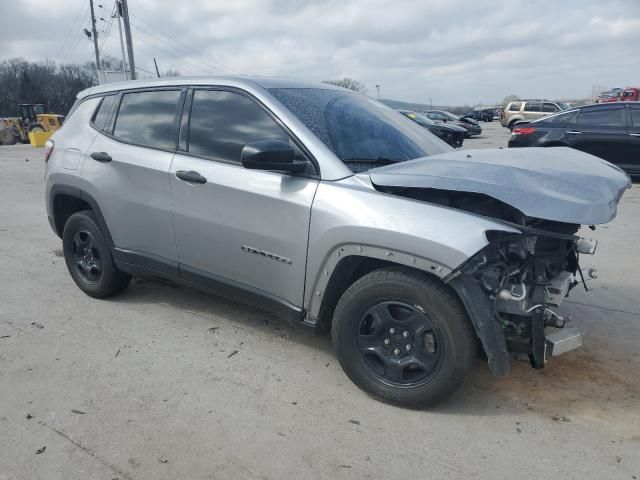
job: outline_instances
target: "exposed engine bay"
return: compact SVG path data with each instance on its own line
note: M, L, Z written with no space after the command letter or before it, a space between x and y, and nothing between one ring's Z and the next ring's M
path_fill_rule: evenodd
M569 318L563 317L557 310L573 288L581 284L587 289L585 276L595 278L593 271L583 272L579 264L580 254L595 254L597 242L575 236L581 225L530 218L512 207L483 194L412 188L386 187L385 192L438 204L502 220L519 229L521 234L496 231L486 232L489 244L444 280L457 291L466 307L487 354L490 367L495 374L502 375L509 371L511 354L528 355L533 368L543 368L547 358L582 346L582 331L568 327Z

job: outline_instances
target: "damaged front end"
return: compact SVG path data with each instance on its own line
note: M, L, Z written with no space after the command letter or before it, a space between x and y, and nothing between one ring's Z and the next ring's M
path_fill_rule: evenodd
M539 228L520 227L522 234L512 234L501 232L487 232L488 245L448 277L445 281L456 290L465 305L486 352L491 370L495 375L505 375L510 369L509 353L527 354L533 368L543 368L547 357L567 352L581 346L583 333L579 329L567 327L568 319L556 311L572 288L582 283L586 286L584 274L579 265L580 254L594 254L597 243L563 231L572 230L577 231L578 225L557 224L549 223L556 231ZM593 271L588 271L587 276L593 276Z
M631 184L630 178L620 169L599 158L569 148L525 148L521 149L456 151L378 168L368 172L372 183L379 191L492 218L521 232L486 231L488 244L449 275L444 281L457 291L467 310L485 350L492 371L498 375L505 375L510 369L509 353L528 354L533 368L543 368L547 356L560 354L581 346L582 332L564 326L569 321L556 311L572 288L585 281L579 262L581 255L595 253L596 242L575 236L581 226L607 223L615 218L619 201Z

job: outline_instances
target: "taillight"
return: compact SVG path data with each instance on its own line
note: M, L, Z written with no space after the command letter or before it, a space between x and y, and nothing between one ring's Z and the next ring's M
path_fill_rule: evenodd
M512 134L515 135L526 135L533 134L536 130L536 128L532 127L521 127L517 128L517 127L512 130Z
M49 162L48 161L53 151L54 147L55 144L53 140L49 139L50 140L47 140L44 146L45 150L44 151L45 162Z

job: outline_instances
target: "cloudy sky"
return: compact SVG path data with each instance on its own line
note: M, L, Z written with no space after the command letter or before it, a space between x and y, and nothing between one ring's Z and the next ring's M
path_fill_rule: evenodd
M154 55L162 71L172 69L186 75L238 73L286 76L313 81L348 76L364 82L370 95L376 95L375 84L380 84L382 98L450 105L493 103L512 93L520 96L562 99L590 96L593 84L611 87L640 85L640 0L551 0L545 1L473 0L129 0L137 65L152 73ZM94 59L93 45L81 31L90 27L88 0L19 0L0 16L0 60L19 55L29 60L51 59L57 62L85 62ZM103 55L121 58L117 22L109 24L114 0L96 0L99 35Z

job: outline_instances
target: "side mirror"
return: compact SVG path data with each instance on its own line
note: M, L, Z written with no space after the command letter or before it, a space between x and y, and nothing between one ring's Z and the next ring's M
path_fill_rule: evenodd
M288 143L282 140L268 139L248 143L243 148L241 152L241 161L244 167L248 169L284 171L293 173L297 173L305 171L309 164L307 161L298 162L294 161L295 156L295 152L292 146Z

